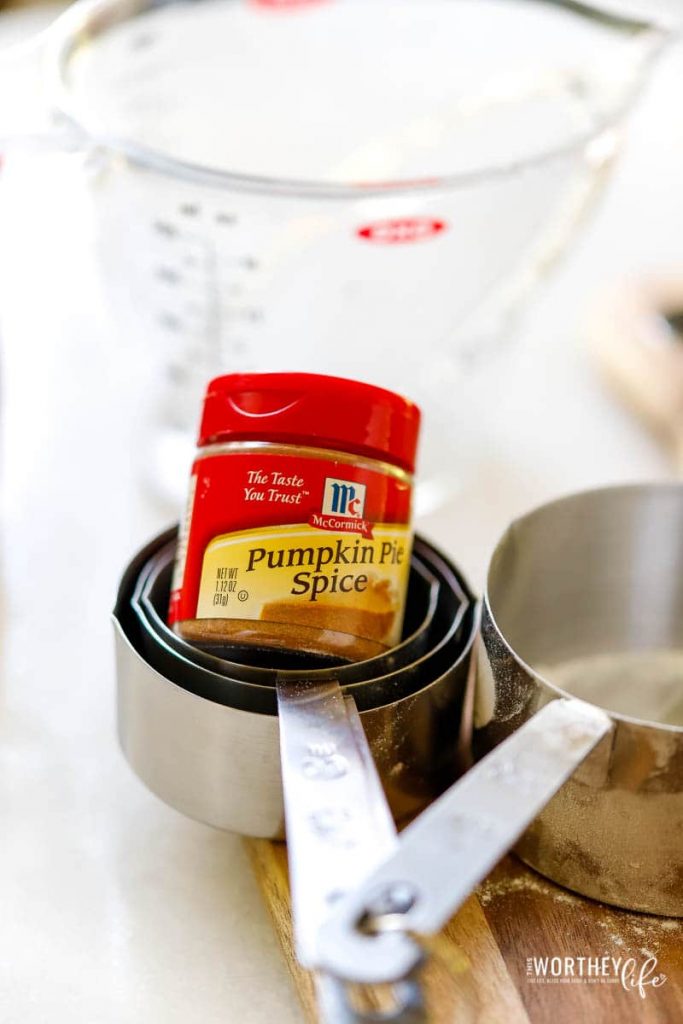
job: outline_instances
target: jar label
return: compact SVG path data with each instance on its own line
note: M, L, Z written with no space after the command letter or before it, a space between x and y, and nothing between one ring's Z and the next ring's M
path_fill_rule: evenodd
M195 639L231 639L258 644L260 630L265 642L291 646L325 646L324 633L329 633L329 648L340 652L348 646L350 656L368 657L400 641L410 566L411 535L410 524L411 488L408 478L381 464L339 456L311 457L244 451L198 458L193 471L197 481L188 514L189 528L182 577L174 580L169 621L183 624L182 634ZM355 649L350 638L367 641Z

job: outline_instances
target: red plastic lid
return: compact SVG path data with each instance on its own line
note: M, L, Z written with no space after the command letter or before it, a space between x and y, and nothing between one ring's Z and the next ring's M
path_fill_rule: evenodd
M227 374L212 380L207 387L198 442L200 446L219 442L245 440L278 442L350 452L388 461L412 472L414 467L421 412L417 406L393 392L363 383L334 377L303 373Z

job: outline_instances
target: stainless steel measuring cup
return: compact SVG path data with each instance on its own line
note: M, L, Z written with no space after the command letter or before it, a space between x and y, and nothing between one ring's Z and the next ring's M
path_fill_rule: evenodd
M266 686L236 681L193 664L151 634L142 638L140 620L132 606L132 595L144 568L169 539L168 533L155 540L132 561L123 578L114 615L116 637L119 732L123 750L136 773L162 799L192 817L228 830L256 836L279 837L283 835L283 814L275 685ZM439 605L443 626L434 642L434 650L396 672L364 684L356 682L342 689L354 695L375 761L396 820L410 819L453 780L459 767L458 731L476 622L470 592L455 570L449 569L450 595L445 594Z
M376 983L395 981L413 971L421 958L419 935L437 932L512 845L525 862L559 883L584 895L636 911L683 917L683 484L614 487L575 495L546 505L513 523L496 548L490 566L483 608L475 713L474 751L477 763L403 832L394 851L357 890L341 900L320 937L321 962L336 975Z
M499 543L490 566L482 617L484 649L480 660L474 743L479 757L529 720L549 699L569 694L605 706L604 695L623 702L628 673L643 690L640 714L638 693L630 692L630 715L607 706L614 729L542 812L515 848L523 860L555 881L585 895L634 910L673 916L683 916L683 486L675 484L608 488L569 497L543 507L514 523ZM682 711L677 724L647 720L657 710L652 697L662 671L662 653L675 659ZM623 688L601 693L597 672L604 680L610 658L616 659L612 679L622 672Z
M167 604L169 579L156 593L155 619L147 616L140 597L174 560L168 532L139 554L125 574L115 612L120 739L130 764L147 785L171 805L205 822L248 834L281 836L286 821L297 956L303 965L316 971L325 1020L338 1024L369 1020L353 1006L346 979L339 979L319 965L317 944L320 925L328 917L332 901L353 888L394 849L395 827L390 810L399 818L413 815L452 779L457 767L458 727L476 622L474 607L455 570L424 541L417 541L422 561L433 569L437 596L433 627L428 615L426 653L378 678L355 679L343 688L333 678L311 679L314 672L271 671L268 686L213 671L170 646L157 620L161 606ZM395 994L399 1005L394 1019L411 1022L425 1019L418 981L402 978Z

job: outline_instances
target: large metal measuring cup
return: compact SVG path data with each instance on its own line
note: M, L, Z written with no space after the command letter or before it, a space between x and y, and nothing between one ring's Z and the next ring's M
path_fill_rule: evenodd
M636 682L644 688L642 704L635 693L628 716L609 706L613 735L590 756L538 817L516 847L523 860L557 882L582 894L630 909L683 917L683 489L682 485L615 487L579 494L546 506L515 522L499 543L490 566L481 627L486 651L480 661L475 747L478 757L525 724L550 699L564 695L563 682L587 700L595 690L587 673L604 669L603 657L612 657L626 676L630 655L637 655ZM675 722L648 721L663 651L676 659L681 713ZM579 666L573 686L565 666Z
M371 983L393 981L414 969L421 955L415 936L436 932L513 844L524 861L557 882L582 894L629 909L683 917L683 485L613 487L575 495L544 506L510 525L491 560L482 615L482 631L475 713L474 750L478 763L404 831L393 855L375 870L357 892L343 900L321 934L321 961L336 977L352 976ZM662 664L676 663L673 685L681 699L671 721L652 721L653 694L661 691ZM610 700L601 688L611 663ZM628 696L632 714L618 710Z

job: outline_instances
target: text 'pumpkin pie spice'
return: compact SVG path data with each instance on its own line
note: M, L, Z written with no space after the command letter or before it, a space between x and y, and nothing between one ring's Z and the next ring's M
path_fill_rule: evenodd
M304 650L358 660L377 655L400 641L410 566L412 481L421 413L413 403L389 391L358 382L312 374L230 374L210 382L205 399L197 454L192 471L186 517L181 528L168 620L186 640L207 644L232 642Z

